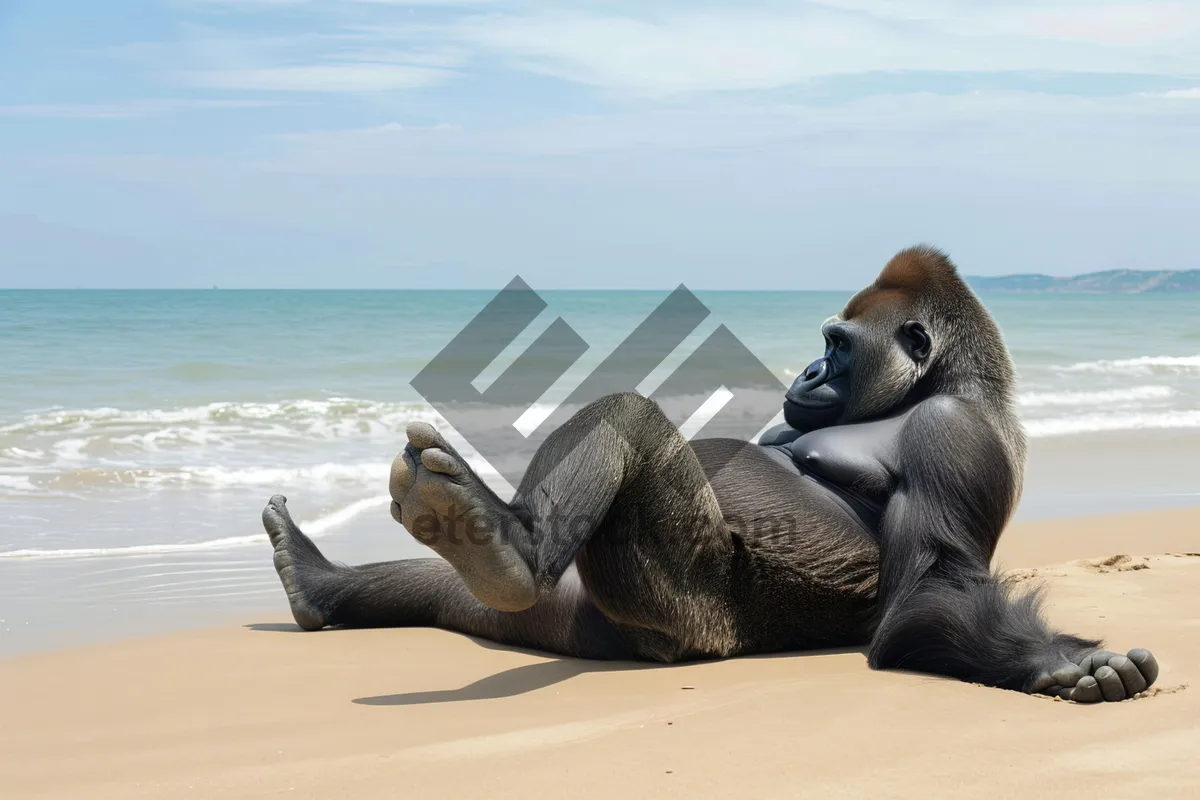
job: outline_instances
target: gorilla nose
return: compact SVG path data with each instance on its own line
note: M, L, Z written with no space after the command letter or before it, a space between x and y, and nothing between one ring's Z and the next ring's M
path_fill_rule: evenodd
M805 370L802 377L806 383L816 381L825 377L829 369L828 359L823 357L818 359L808 366Z

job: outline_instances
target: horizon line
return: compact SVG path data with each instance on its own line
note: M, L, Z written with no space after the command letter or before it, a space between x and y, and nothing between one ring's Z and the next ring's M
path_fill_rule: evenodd
M0 292L55 292L59 291L82 292L128 291L133 292L265 292L269 291L288 292L349 292L380 291L460 292L501 291L506 287L461 287L449 288L427 287L193 287L0 287ZM698 288L684 285L690 291L744 293L779 292L854 292L861 288L836 288L814 289L792 288L756 288L748 289ZM618 288L588 287L566 288L562 287L538 288L538 292L570 291L575 292L611 292L644 293L672 292L680 286L671 287L622 289Z

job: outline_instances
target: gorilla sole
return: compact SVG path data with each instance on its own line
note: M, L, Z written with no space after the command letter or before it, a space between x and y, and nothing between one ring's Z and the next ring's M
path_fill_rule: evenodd
M294 617L301 628L433 626L572 657L672 661L865 644L872 668L905 668L1023 692L1049 694L1080 702L1118 701L1142 692L1157 679L1158 664L1146 649L1116 655L1093 641L1052 630L1043 619L1037 594L1015 597L988 565L1019 496L1025 462L1025 435L1012 407L1013 367L996 325L944 255L928 247L903 251L823 329L827 351L796 380L784 398L785 423L754 444L725 438L687 442L653 402L635 394L610 395L585 407L545 439L510 503L501 502L434 428L419 422L408 427L408 444L393 464L390 487L395 520L442 557L351 566L330 563L290 519L283 496L272 497L262 516ZM572 564L579 580L561 580Z

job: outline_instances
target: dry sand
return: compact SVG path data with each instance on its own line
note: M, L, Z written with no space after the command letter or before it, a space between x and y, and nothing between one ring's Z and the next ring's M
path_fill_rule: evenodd
M998 560L1025 578L1046 578L1050 588L1048 613L1057 626L1107 638L1113 648L1151 647L1164 669L1151 695L1115 705L1086 707L913 674L870 672L860 651L767 657L671 667L576 662L503 649L432 629L298 633L281 605L279 616L250 626L176 634L0 660L0 798L347 797L694 797L1130 797L1200 797L1200 685L1189 689L1200 663L1200 509L1049 521L1015 526L1004 536Z

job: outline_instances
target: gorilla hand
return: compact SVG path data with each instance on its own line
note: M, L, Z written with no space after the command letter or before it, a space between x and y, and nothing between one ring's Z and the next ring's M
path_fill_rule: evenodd
M1159 673L1158 662L1150 651L1138 648L1124 655L1108 651L1097 651L1085 656L1076 664L1068 662L1058 669L1042 672L1030 687L1030 692L1046 694L1081 703L1114 702L1130 698L1145 690L1155 682Z
M789 444L804 434L785 423L773 427L764 432L760 437L757 443L762 446L773 446Z

